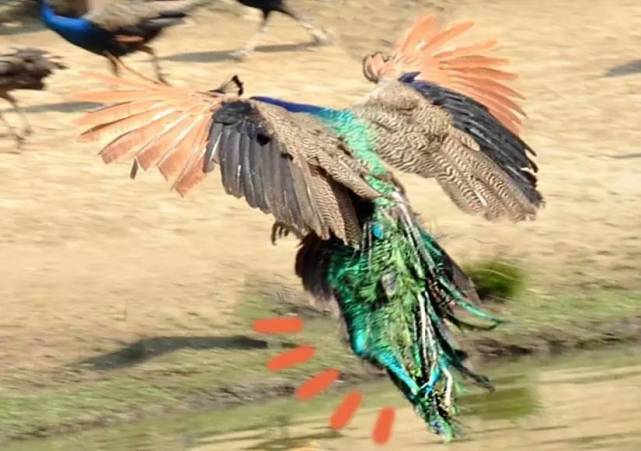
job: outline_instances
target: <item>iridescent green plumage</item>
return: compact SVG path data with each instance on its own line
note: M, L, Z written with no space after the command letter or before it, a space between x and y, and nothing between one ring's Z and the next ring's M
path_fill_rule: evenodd
M459 324L452 309L455 304L484 319L495 322L495 318L480 311L467 301L454 280L453 271L459 270L427 231L423 229L410 209L400 188L389 177L368 136L367 126L349 111L324 110L316 115L345 141L352 152L371 172L365 177L383 196L359 210L363 230L361 246L349 246L336 239L315 243L314 239L305 240L299 258L310 262L299 261L299 272L312 292L319 289L308 285L321 283L323 292L331 293L338 303L347 327L351 347L355 354L384 369L426 422L431 430L449 439L457 434L452 418L455 412L453 370L472 377L475 381L490 387L486 379L471 372L464 365L446 324L448 318ZM314 264L322 266L318 280L306 279L304 268ZM316 246L311 253L304 246Z

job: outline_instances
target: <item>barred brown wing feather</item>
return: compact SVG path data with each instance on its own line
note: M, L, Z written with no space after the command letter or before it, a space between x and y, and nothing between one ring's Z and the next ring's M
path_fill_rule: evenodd
M250 206L272 213L278 221L286 224L303 236L311 231L326 240L332 233L346 242L357 243L360 238L360 229L355 211L349 200L349 191L365 192L367 184L357 174L343 168L344 172L325 161L336 146L342 145L340 140L320 128L310 129L309 119L289 113L281 108L254 101L238 101L225 105L214 114L212 129L220 129L219 138L215 146L210 146L205 156L205 165L209 171L219 164L225 190L230 194L245 198ZM379 195L370 188L366 193L372 197ZM337 177L346 183L338 183Z
M78 99L110 103L76 121L88 129L79 137L85 141L110 139L99 154L106 163L133 159L144 171L155 166L180 194L184 195L204 179L207 173L219 167L225 192L238 197L244 197L250 206L272 214L277 220L303 235L312 231L323 239L333 235L350 244L358 244L360 240L360 226L352 199L354 195L370 200L378 197L379 193L372 189L361 176L364 170L336 136L309 117L290 113L279 107L218 92L199 92L142 81L133 81L101 76L102 80L117 86L115 90L75 95Z
M505 83L518 78L516 74L496 68L508 64L506 59L489 56L484 53L495 47L497 42L493 40L455 47L449 46L451 42L469 30L474 24L470 21L459 23L443 30L434 16L428 15L418 19L398 42L389 58L385 58L380 53L367 56L363 62L363 72L370 81L392 80L397 79L405 74L415 73L416 79L435 84L448 89L453 89L482 103L506 127L518 135L521 124L521 116L526 116L515 100L524 98Z
M377 142L377 151L385 161L399 169L428 177L434 177L457 206L467 213L479 214L490 220L506 218L515 221L533 218L544 200L537 189L537 167L527 154L535 154L528 145L506 127L483 105L467 96L405 75L400 81L383 83L362 103L353 107L353 111L369 123Z

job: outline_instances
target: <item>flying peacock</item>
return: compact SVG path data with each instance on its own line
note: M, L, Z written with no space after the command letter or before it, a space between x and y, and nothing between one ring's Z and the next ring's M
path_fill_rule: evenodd
M14 90L41 90L45 88L44 79L50 75L56 70L66 68L59 58L49 55L43 50L32 48L19 48L0 54L0 97L10 103L23 122L23 129L21 133L16 131L1 113L0 118L5 124L19 147L24 143L25 136L31 134L32 130L26 117L16 100L10 92Z
M538 191L533 151L518 135L523 113L516 102L521 96L506 84L514 75L499 68L507 61L486 54L496 43L491 41L452 48L447 45L473 25L468 21L443 30L433 15L420 18L399 41L390 57L377 53L363 59L363 72L376 86L361 102L341 110L265 97L243 98L244 85L235 75L215 90L197 91L140 80L130 80L101 76L105 82L120 86L116 89L78 95L83 100L107 104L81 118L78 123L89 128L80 136L86 142L109 136L113 139L100 151L105 163L133 159L135 168L157 167L177 192L184 196L210 172L219 167L226 192L275 217L273 236L292 231L302 240L295 265L304 287L320 302L336 302L346 325L350 346L356 355L384 369L432 431L451 439L457 432L455 397L459 375L491 389L489 380L469 369L451 333L451 324L459 328L493 327L501 321L474 305L474 285L418 220L399 181L391 174L390 167L436 179L455 204L465 211L493 220L503 218L517 221L534 218L544 199Z
M76 17L59 14L46 0L38 0L41 19L45 25L69 42L90 52L104 56L110 61L112 70L117 76L120 66L126 67L121 60L122 56L139 51L149 54L158 80L165 81L156 54L149 43L161 34L165 28L180 23L194 4L188 0L127 0L95 1L85 0L85 7L81 9L82 1L68 5L72 12L88 10L86 14Z

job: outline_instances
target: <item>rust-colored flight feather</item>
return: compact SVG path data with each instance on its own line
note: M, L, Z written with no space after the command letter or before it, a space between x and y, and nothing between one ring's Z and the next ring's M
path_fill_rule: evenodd
M92 127L81 134L79 140L82 142L89 142L112 136L118 136L148 124L155 122L172 112L168 110L161 105L146 111L132 114L116 121L111 121L104 123L100 123Z
M159 170L165 179L169 181L177 180L186 162L193 152L203 151L206 144L207 136L210 127L211 119L202 117L198 120L179 145L176 146L173 151L168 153L158 165Z
M387 58L379 53L366 57L363 66L363 72L368 79L374 81L395 79L404 73L419 72L417 78L457 91L481 103L506 127L518 134L524 114L517 101L524 97L504 84L517 78L516 74L496 68L510 63L507 59L490 56L484 53L496 47L496 40L491 40L447 49L451 41L461 36L475 24L471 21L461 22L443 30L439 26L435 16L428 15L418 19L410 29L398 42L391 56Z
M192 118L187 115L183 115L180 119L172 124L169 128L164 130L159 136L143 149L139 151L136 156L136 160L143 170L147 170L151 167L156 165L171 149L181 141L185 135L185 130L189 128Z
M432 53L436 50L441 48L442 45L451 40L454 39L473 27L474 23L473 21L466 21L458 24L429 38L428 37L424 38L424 45L419 45L419 51L426 53Z
M438 28L438 24L436 18L433 16L424 16L417 21L412 28L409 29L405 35L399 42L397 45L398 52L397 53L399 56L416 49L416 47L421 40L435 32Z
M78 138L82 141L94 141L108 137L112 138L102 149L100 154L104 162L108 163L135 158L137 165L145 170L156 166L166 179L173 183L172 188L184 195L206 175L202 167L212 115L222 104L224 100L236 100L235 96L210 92L200 92L139 79L135 81L97 74L88 75L111 85L114 89L75 94L75 99L102 103L106 105L79 118L76 123L89 128Z
M158 134L156 123L152 122L141 127L128 132L115 138L100 151L100 155L104 163L109 163L122 160L135 155L142 149L148 145ZM170 115L166 116L166 120L170 119L175 120L177 115Z
M80 126L87 126L92 127L97 125L111 122L123 119L133 114L138 114L153 108L156 104L156 101L145 100L138 102L130 102L106 108L100 108L90 112L74 120L74 124Z

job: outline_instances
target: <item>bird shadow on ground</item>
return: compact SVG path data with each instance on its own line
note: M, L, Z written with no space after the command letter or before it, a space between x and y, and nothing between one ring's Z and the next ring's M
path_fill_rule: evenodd
M637 152L638 153L632 153L616 155L605 155L608 157L614 159L634 159L641 158L641 153Z
M619 65L613 67L607 70L604 75L606 77L615 77L629 75L637 73L641 73L641 59L638 59Z
M229 336L197 337L183 337L179 336L157 337L142 339L113 352L92 357L75 363L76 365L96 370L112 370L134 366L156 357L183 349L201 350L212 349L246 350L267 348L269 342L241 335L231 335Z
M231 60L235 60L234 53L237 49L230 50L222 50L195 52L179 53L162 57L159 59L176 62L217 62ZM296 44L281 44L260 46L255 49L256 53L274 53L300 51L307 50L319 46L314 41Z

